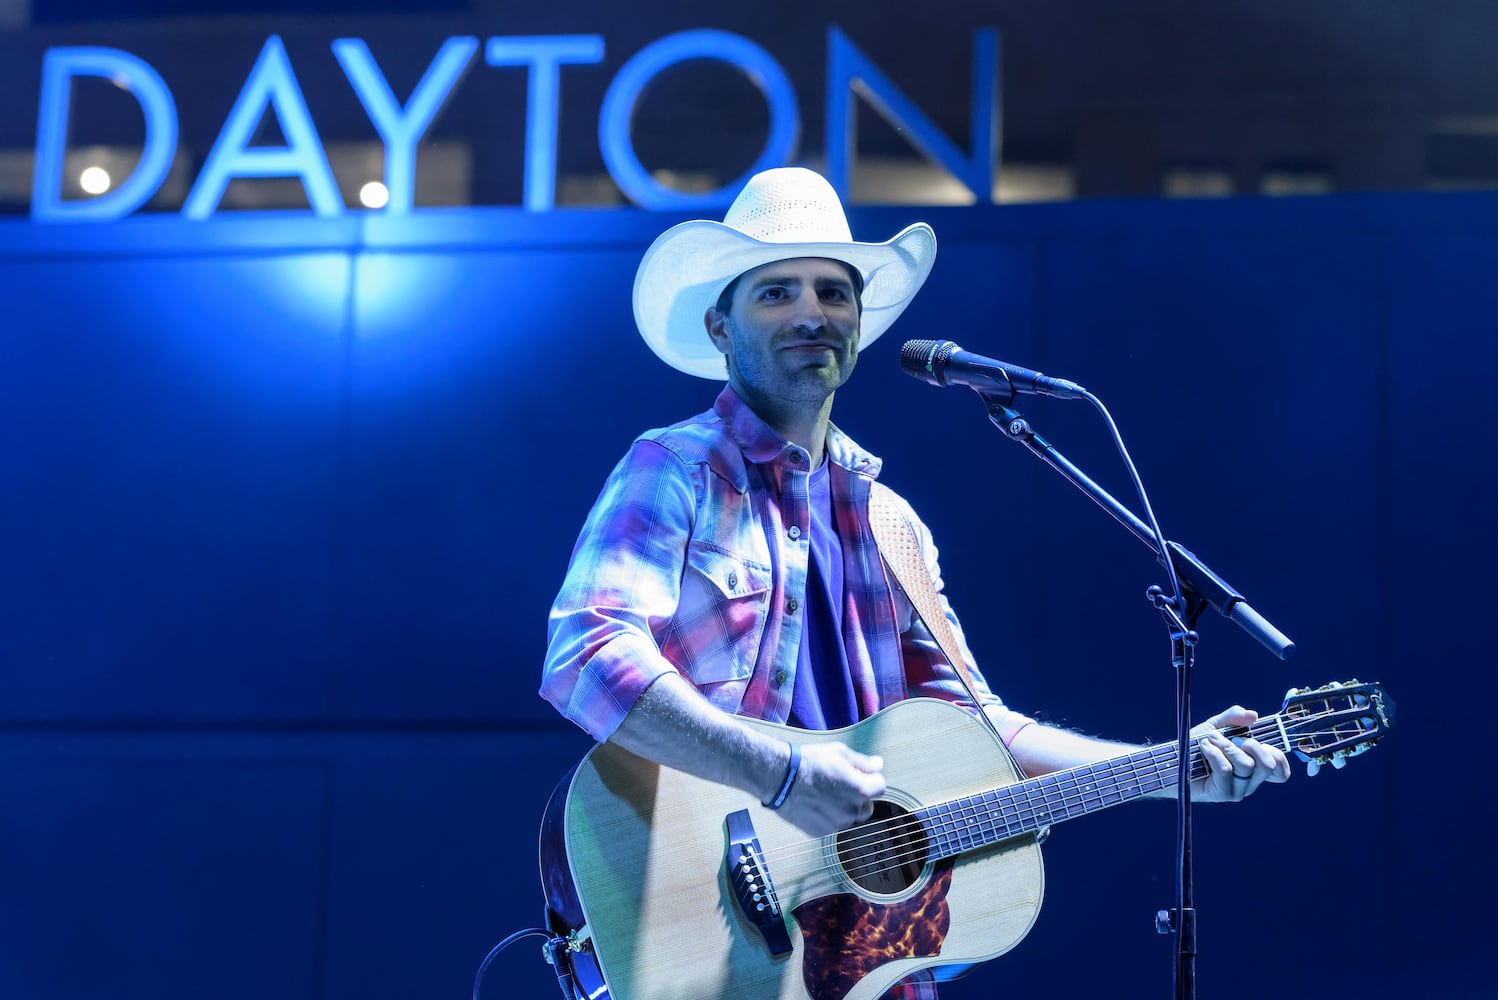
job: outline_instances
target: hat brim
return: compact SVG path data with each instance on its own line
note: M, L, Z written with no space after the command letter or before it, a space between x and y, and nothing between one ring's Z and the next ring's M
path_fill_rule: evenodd
M724 379L724 358L707 335L703 316L735 277L764 264L795 258L826 258L844 262L857 269L863 279L860 349L868 346L895 322L929 275L936 254L935 232L925 223L913 224L883 243L842 242L780 243L759 241L723 224L705 219L679 223L657 238L643 257L634 282L633 305L637 325L646 342L662 360L681 371L703 378Z

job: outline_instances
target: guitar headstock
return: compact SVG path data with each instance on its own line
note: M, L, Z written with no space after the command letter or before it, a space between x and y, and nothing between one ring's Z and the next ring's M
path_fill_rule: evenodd
M1394 725L1394 704L1379 684L1354 681L1336 682L1317 688L1301 688L1288 690L1279 719L1288 737L1288 748L1307 763L1308 774L1314 775L1322 765L1329 763L1336 768L1344 766L1346 759L1371 749Z

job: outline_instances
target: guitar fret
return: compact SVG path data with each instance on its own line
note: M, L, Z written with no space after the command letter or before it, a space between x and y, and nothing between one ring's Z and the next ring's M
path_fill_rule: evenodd
M928 807L919 811L934 857L948 857L1037 831L1059 822L1131 800L1172 785L1175 780L1175 746L1163 745L1126 756L1100 761ZM1204 765L1193 752L1193 764Z
M1179 770L1178 746L1171 742L993 789L916 810L934 858L949 857L1038 831L1053 824L1176 786ZM1249 726L1223 730L1231 738L1250 737L1289 753L1294 744L1286 724L1295 725L1299 719L1277 714ZM1198 746L1192 745L1185 767L1193 780L1208 776L1209 768Z

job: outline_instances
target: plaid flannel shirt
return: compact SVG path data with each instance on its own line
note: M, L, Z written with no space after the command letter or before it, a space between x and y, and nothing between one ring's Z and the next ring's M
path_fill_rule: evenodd
M715 706L728 712L784 724L790 712L801 638L809 553L808 453L783 439L726 387L708 413L639 436L610 475L582 529L549 621L549 644L540 694L599 741L609 738L650 683L669 670L683 675ZM902 591L890 583L867 516L870 488L881 463L832 426L827 437L830 490L844 564L843 639L861 717L907 697L931 696L973 707L963 684ZM942 605L983 704L997 707L999 733L1008 742L1029 719L1003 707L976 667L960 626L943 594ZM938 592L942 589L937 550L925 525L907 508ZM889 996L912 1000L934 998L934 983L899 986Z

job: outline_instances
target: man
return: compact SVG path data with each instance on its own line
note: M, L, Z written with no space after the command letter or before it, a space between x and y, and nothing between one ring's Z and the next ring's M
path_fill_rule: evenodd
M842 728L906 697L937 697L976 709L955 670L881 562L869 520L869 496L881 464L830 423L834 393L852 374L859 352L889 328L924 282L935 258L935 234L918 222L884 243L854 243L836 193L809 169L781 168L753 176L720 222L690 221L667 230L645 253L633 287L636 321L645 340L665 362L691 375L728 380L710 412L640 436L611 474L584 526L550 620L550 644L540 693L589 733L647 759L749 793L814 837L869 819L885 788L881 761L836 742L796 744L737 721L742 715L812 729ZM974 664L945 595L939 600L982 707L1024 773L1033 776L1117 755L1126 748L1032 721L1003 704ZM1235 746L1216 727L1252 723L1257 714L1234 706L1198 730L1209 776L1194 783L1194 801L1242 800L1264 782L1287 780L1289 764L1280 751L1248 739ZM941 592L940 571L930 533L906 506L936 590ZM934 997L934 986L925 982L896 989L905 997Z

